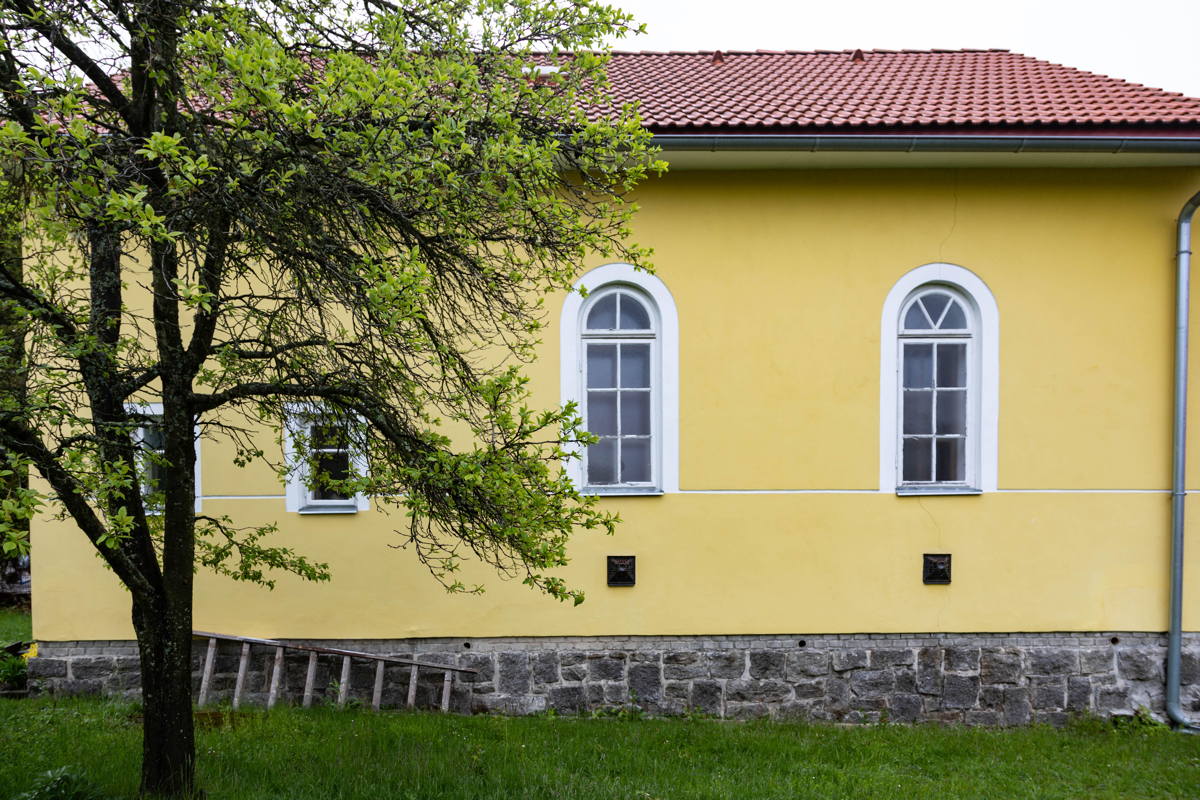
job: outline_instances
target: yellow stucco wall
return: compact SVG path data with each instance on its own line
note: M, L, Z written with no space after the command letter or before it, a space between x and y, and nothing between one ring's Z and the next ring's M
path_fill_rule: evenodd
M641 189L637 239L656 248L656 269L675 297L680 317L680 494L605 500L626 519L615 538L580 533L565 578L589 593L586 604L572 609L477 570L490 589L483 597L447 596L407 552L387 548L402 517L287 515L278 483L267 469L236 470L221 442L204 442L203 491L205 511L251 523L277 519L289 544L334 568L333 583L309 586L285 577L274 593L205 575L198 580L196 627L252 635L291 637L523 636L948 631L1164 630L1166 605L1174 214L1200 183L1200 169L953 170L676 172ZM886 294L905 271L929 262L960 263L987 282L1000 308L999 492L977 497L896 497L878 490L880 315ZM68 524L39 520L34 537L35 636L47 640L129 638L127 598ZM537 395L546 404L558 401L558 331L546 332L543 358L530 370ZM630 590L604 587L605 554L637 554L639 584ZM919 578L922 552L954 554L954 584L925 587ZM1200 627L1200 556L1192 547L1187 627ZM1200 446L1193 446L1191 473L1200 486ZM1200 414L1200 383L1194 382L1192 414Z

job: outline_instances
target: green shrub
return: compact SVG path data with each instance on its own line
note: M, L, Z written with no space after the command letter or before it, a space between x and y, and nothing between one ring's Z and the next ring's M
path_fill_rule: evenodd
M106 800L106 797L86 780L67 766L46 772L38 777L30 790L15 797L14 800Z
M0 687L11 689L22 689L26 688L27 672L27 665L26 660L18 656L7 655L0 658Z

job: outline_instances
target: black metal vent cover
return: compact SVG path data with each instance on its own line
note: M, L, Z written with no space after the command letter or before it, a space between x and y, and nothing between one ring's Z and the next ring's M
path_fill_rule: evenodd
M951 583L951 554L923 554L923 582L927 584L942 585Z
M636 556L615 556L609 555L607 559L607 586L634 586L636 582Z

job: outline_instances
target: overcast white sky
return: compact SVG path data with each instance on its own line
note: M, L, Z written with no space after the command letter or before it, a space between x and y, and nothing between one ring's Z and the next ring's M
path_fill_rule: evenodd
M1134 82L1200 97L1200 0L1001 0L997 2L965 0L794 0L607 0L632 13L648 27L647 35L614 43L618 49L659 50L695 50L929 48L1001 48Z

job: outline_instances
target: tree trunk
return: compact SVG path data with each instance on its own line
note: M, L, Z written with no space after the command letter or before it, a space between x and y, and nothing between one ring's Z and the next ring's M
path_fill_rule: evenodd
M160 797L191 797L194 789L195 755L191 692L192 678L192 636L190 603L181 608L165 602L149 605L134 600L133 620L139 646L144 721L142 773L140 792L144 795Z

